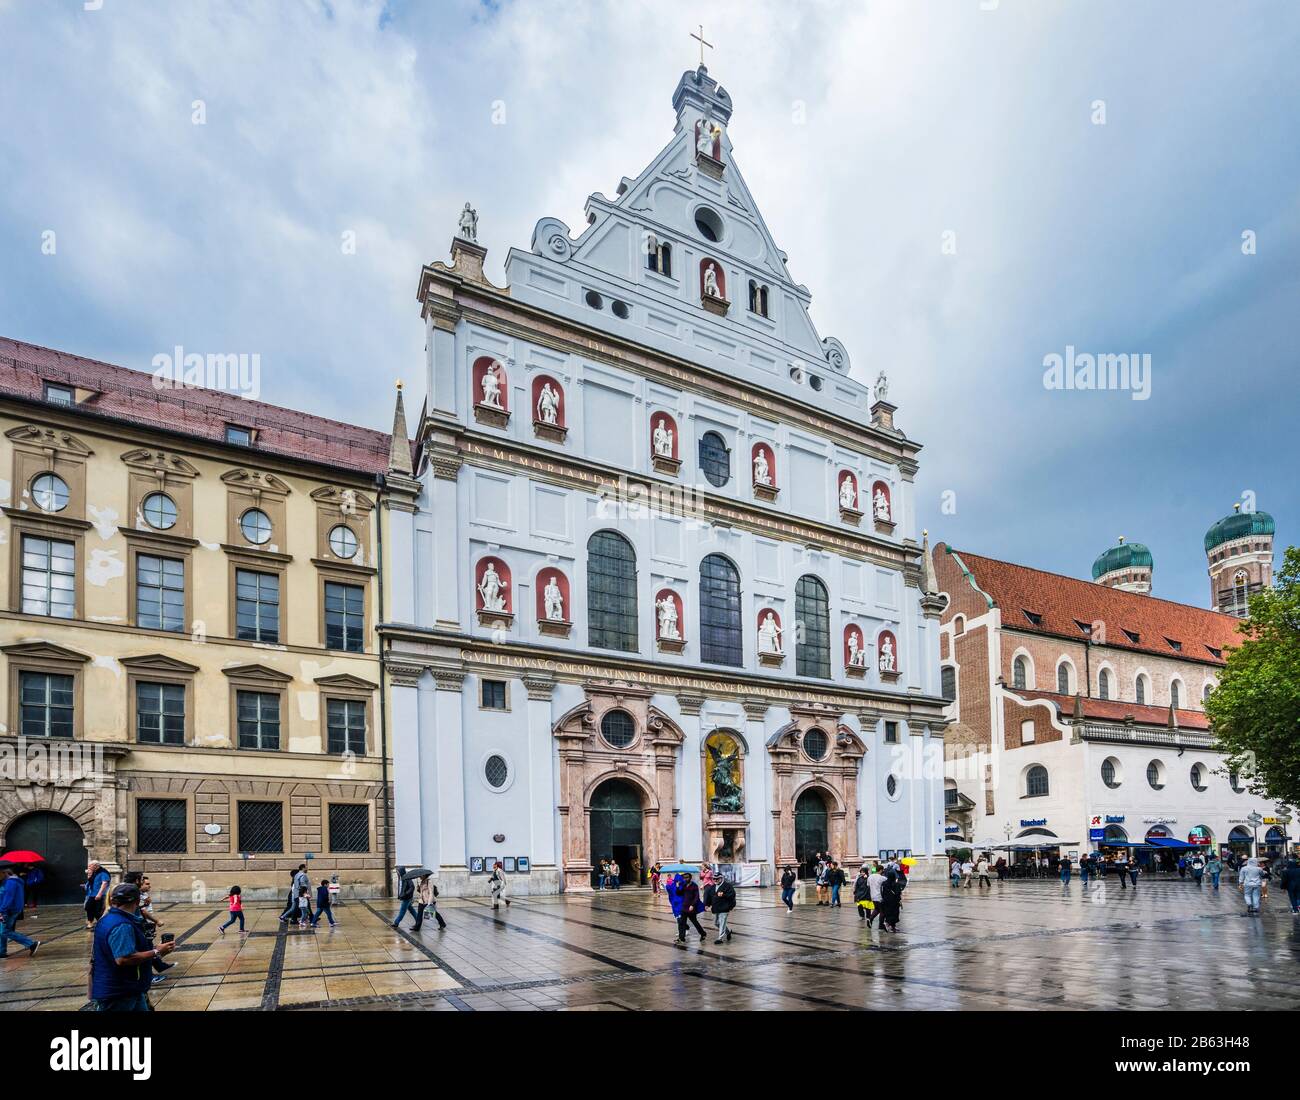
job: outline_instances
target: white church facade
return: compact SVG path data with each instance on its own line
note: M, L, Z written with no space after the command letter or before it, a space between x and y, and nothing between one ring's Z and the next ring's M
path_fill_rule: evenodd
M427 338L428 398L415 433L412 469L391 472L388 621L381 624L393 751L396 862L435 868L444 893L477 893L498 859L522 894L589 889L599 859L616 858L625 881L642 880L655 860L731 863L746 881L772 882L782 868L828 851L852 872L864 858L894 851L917 856L916 875L932 871L943 842L943 704L939 682L938 601L913 515L918 446L895 427L883 373L874 393L850 377L847 350L812 327L809 290L794 282L731 156L729 95L701 68L684 74L674 94L674 137L637 178L622 180L613 199L592 194L580 234L552 217L538 222L530 249L509 251L504 288L486 279L474 212L466 204L450 262L426 265L418 289Z

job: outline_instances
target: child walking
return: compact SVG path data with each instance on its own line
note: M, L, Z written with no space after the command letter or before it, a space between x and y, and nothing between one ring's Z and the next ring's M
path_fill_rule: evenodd
M317 909L311 920L312 928L316 926L323 915L327 917L331 928L335 927L337 923L332 914L330 888L330 879L322 879L317 889Z
M240 934L246 934L245 921L242 906L241 886L233 885L224 899L228 901L230 917L227 922L219 927L219 933L224 935L227 928L238 921Z
M315 927L310 923L310 908L309 887L304 886L300 889L296 905L296 918L299 928Z

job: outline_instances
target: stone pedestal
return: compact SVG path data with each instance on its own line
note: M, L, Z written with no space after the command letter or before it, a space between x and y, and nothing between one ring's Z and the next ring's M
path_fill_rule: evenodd
M744 812L710 812L706 820L704 857L706 862L729 863L745 862L747 858L746 852L749 821ZM720 854L720 849L725 845L728 833L732 834L732 849L730 857L725 857Z

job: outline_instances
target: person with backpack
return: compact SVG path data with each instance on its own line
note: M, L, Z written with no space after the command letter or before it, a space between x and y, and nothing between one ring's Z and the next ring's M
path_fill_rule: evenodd
M793 913L793 902L797 881L797 875L794 866L786 866L781 878L781 900L786 905L788 913Z
M891 868L885 872L883 884L881 888L881 919L883 928L892 933L897 933L901 912L901 898L904 887L901 882L901 874Z
M426 875L420 878L417 888L417 904L415 931L420 930L426 911L432 909L434 917L440 930L445 930L447 925L437 908L438 889L433 883L430 875Z
M736 907L736 895L734 885L723 876L712 885L713 894L710 907L718 933L715 943L730 942L732 934L728 924L729 913Z
M412 909L415 903L416 892L414 880L406 877L406 867L401 865L397 868L398 880L398 890L397 897L401 904L396 918L392 923L392 927L398 928L402 920Z
M229 902L229 919L218 930L220 934L224 935L227 928L238 921L240 934L246 934L245 920L242 905L242 897L241 886L233 885L223 900Z

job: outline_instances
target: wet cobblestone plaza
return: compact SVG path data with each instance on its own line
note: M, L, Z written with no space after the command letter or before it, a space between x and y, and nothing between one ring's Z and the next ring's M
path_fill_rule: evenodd
M899 934L863 927L853 907L818 908L807 894L789 915L774 890L741 890L730 944L708 942L674 946L675 926L666 901L643 889L582 896L519 898L497 913L483 900L449 899L440 906L449 927L441 932L430 918L418 933L390 928L396 902L352 901L339 906L337 929L285 929L273 904L247 906L248 934L217 934L226 912L214 906L175 904L156 908L181 945L170 957L177 965L150 995L158 1011L239 1009L285 1011L330 1009L503 1010L791 1010L1296 1009L1300 1004L1300 917L1291 916L1285 893L1275 889L1259 917L1247 917L1236 888L1226 883L1219 893L1176 879L1145 879L1136 891L1108 887L1102 897L1053 881L1011 882L988 889L953 890L945 883L914 883L907 889ZM33 959L15 944L0 966L0 1011L72 1009L84 1005L88 934L78 908L63 907L22 923L22 930L47 942Z

